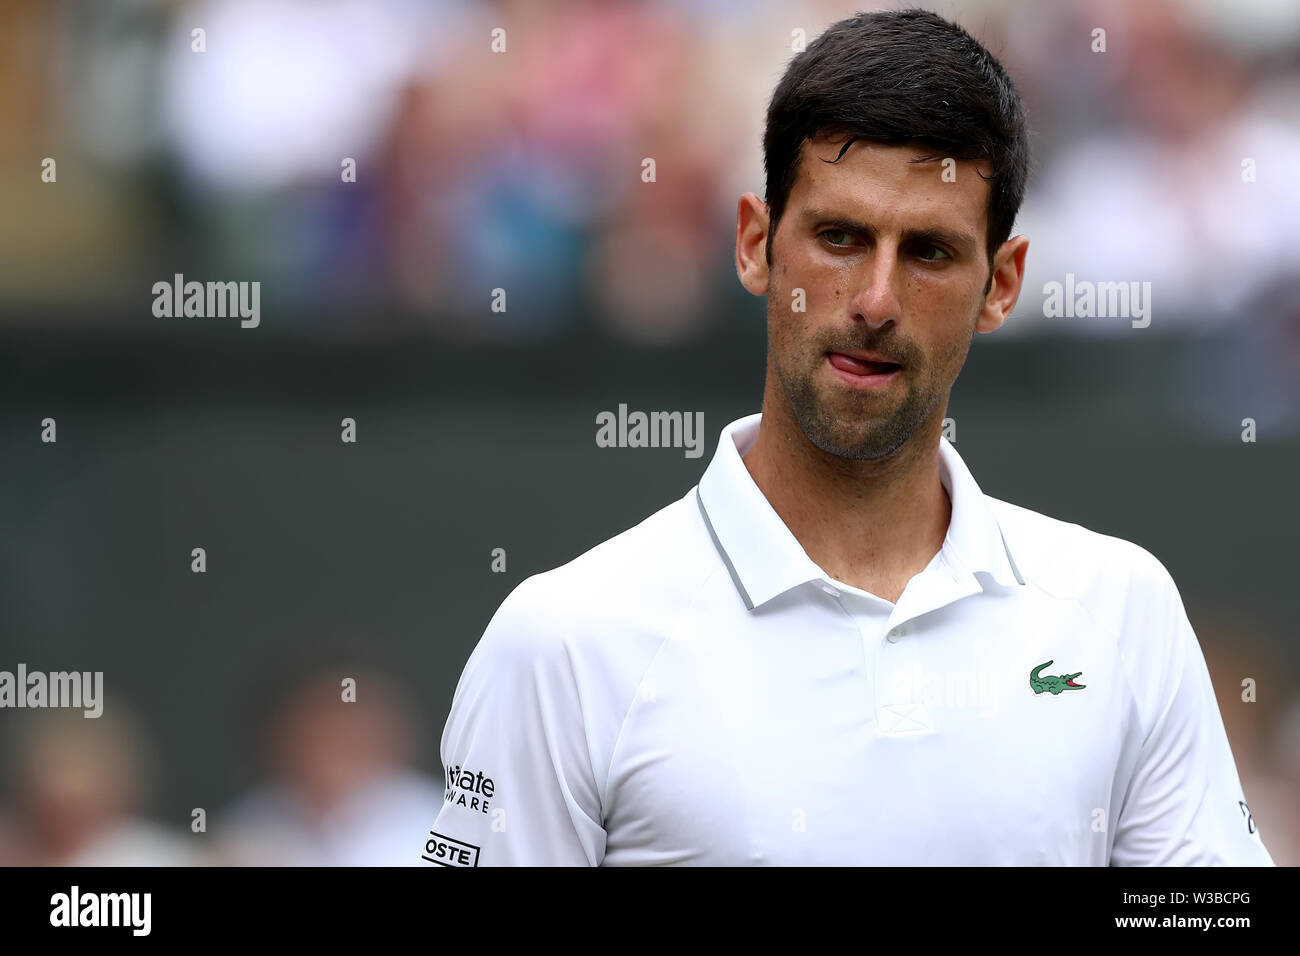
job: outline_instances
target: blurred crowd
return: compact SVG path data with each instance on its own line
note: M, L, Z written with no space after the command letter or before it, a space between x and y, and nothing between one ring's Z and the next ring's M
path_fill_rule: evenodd
M248 765L239 769L258 781L225 806L158 807L157 790L172 792L177 781L160 769L146 726L122 700L110 701L102 717L88 720L78 711L28 711L7 736L7 753L2 780L8 792L8 806L0 809L0 865L153 866L335 866L418 865L426 834L440 808L444 793L440 779L417 766L437 761L416 752L413 740L433 736L416 728L405 692L382 672L350 670L356 698L347 701L339 670L308 666L298 673L288 672L267 702L252 704L247 735L234 744Z
M422 330L488 342L535 341L587 321L618 340L649 345L682 342L733 314L740 293L732 261L736 200L745 191L763 192L761 137L766 101L796 43L860 7L845 0L115 0L10 0L0 8L0 145L0 318L13 323L83 307L78 316L148 314L143 288L178 271L220 279L259 279L278 328L324 335L375 336ZM1037 167L1017 231L1031 236L1028 282L1015 318L1001 333L1123 334L1127 321L1044 318L1042 285L1072 275L1083 281L1151 281L1154 331L1235 323L1300 362L1300 186L1293 173L1300 131L1300 6L1287 0L1060 0L967 0L930 6L959 20L1003 59L1029 106ZM38 180L46 156L58 159L57 194ZM497 288L507 290L504 311L490 308ZM345 161L355 161L355 182L344 182Z

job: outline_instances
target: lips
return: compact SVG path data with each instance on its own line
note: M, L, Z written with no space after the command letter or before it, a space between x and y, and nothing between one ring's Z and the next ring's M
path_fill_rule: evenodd
M885 375L902 367L897 363L875 356L855 356L842 353L834 352L829 355L830 363L839 370L854 375L862 376Z
M855 354L832 352L827 354L827 362L833 375L844 385L860 393L867 393L890 388L902 376L902 366L898 363L890 361L876 353L859 352Z

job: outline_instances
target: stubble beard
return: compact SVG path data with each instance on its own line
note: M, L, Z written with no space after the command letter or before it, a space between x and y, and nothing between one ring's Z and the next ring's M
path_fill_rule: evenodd
M907 365L900 371L904 379L890 386L890 390L906 389L901 400L872 393L852 394L847 388L835 389L843 395L832 398L820 392L815 379L824 374L825 351L820 350L802 359L798 371L793 372L776 363L781 388L795 420L810 443L828 455L857 461L874 461L889 458L899 451L932 414L942 397L916 387L917 368Z

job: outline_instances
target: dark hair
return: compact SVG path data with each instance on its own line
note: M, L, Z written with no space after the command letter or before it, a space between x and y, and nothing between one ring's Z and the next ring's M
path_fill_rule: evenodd
M819 135L848 135L836 161L856 138L888 145L918 145L933 150L924 161L946 157L988 161L992 169L986 240L990 268L995 250L1010 237L1029 173L1030 159L1025 111L1015 87L1000 63L962 27L924 9L863 13L834 23L790 62L769 103L763 145L770 219L766 255L771 265L772 238L794 184L803 142Z

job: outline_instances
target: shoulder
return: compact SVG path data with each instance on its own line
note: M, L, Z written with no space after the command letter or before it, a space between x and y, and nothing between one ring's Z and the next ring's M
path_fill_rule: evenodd
M1171 696L1188 693L1197 707L1216 707L1202 651L1175 581L1161 560L1139 544L1003 502L994 502L996 515L1025 583L1055 599L1076 602L1114 643L1138 712L1144 739L1168 707Z
M677 613L692 603L704 583L722 566L701 519L693 487L688 493L624 531L600 543L561 566L529 576L514 588L497 609L480 643L517 655L553 654L602 646L631 653L665 633Z
M596 773L608 766L622 723L642 681L673 632L676 623L720 565L705 529L692 492L559 567L525 578L501 603L472 652L456 689L443 743L445 751L461 739L487 739L496 733L525 734L528 721L547 726L583 726Z
M1056 598L1079 601L1105 628L1118 635L1131 628L1134 621L1156 613L1167 613L1173 601L1182 604L1174 580L1163 563L1149 550L1127 539L1103 533L994 498L987 498L1018 570L1027 584Z

